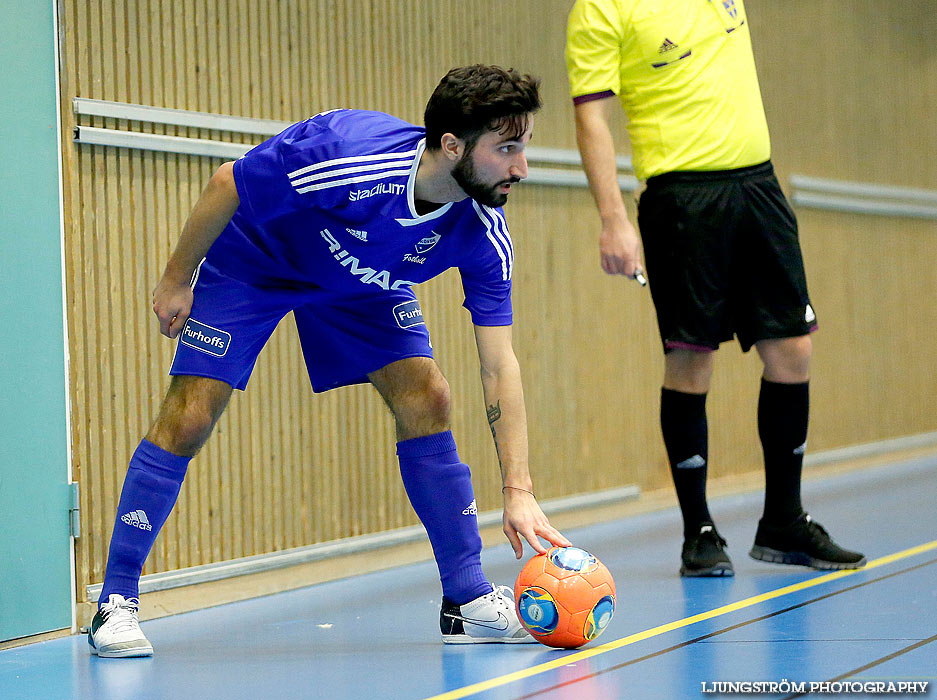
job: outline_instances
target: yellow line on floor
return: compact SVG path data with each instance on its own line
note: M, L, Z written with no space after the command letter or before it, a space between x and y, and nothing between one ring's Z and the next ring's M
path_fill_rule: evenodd
M425 700L456 700L467 697L615 650L625 646L733 612L774 599L885 565L932 550L937 549L937 539L936 540L872 560L862 569L836 571L758 595L705 612L662 625L592 648L558 658L554 660L512 673L433 696Z

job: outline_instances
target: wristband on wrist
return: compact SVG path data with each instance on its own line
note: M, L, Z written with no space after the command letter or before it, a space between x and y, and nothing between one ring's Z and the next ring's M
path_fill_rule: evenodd
M529 490L518 487L508 486L503 486L502 489L502 493L504 493L505 489L510 489L522 491L534 496L533 492Z

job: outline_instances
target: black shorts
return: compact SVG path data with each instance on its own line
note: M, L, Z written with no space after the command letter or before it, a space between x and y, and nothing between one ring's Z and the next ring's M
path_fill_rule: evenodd
M737 337L744 352L759 340L802 336L816 329L818 322L809 300L795 217L768 162L734 170L703 172L673 172L650 178L639 202L638 218L652 295L664 349L716 350L721 342Z

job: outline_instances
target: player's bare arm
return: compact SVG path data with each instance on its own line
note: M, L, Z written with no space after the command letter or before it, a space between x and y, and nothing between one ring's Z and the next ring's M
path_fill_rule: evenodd
M575 114L577 141L592 195L598 208L602 224L600 239L601 268L608 274L620 274L633 277L644 268L640 258L640 245L636 231L627 214L617 179L617 169L614 143L609 124L611 110L617 99L613 96L587 101L575 105Z
M512 326L475 326L475 334L480 362L482 382L489 424L497 451L502 478L504 501L503 528L519 560L523 554L522 536L536 552L546 552L537 535L556 545L569 546L569 541L551 525L535 499L528 461L528 435L520 368L512 347Z
M225 162L215 172L186 221L181 235L162 277L153 292L153 309L159 320L161 334L174 339L181 330L191 310L193 296L190 284L194 271L212 244L228 223L239 205L239 198L233 177L233 162Z

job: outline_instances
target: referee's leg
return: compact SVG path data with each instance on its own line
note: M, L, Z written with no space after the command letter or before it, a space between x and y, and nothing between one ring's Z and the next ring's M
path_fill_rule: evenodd
M750 554L753 558L774 563L802 565L824 570L862 567L866 560L862 554L844 549L833 541L825 529L804 512L801 500L801 482L803 459L806 448L809 416L809 366L812 344L808 334L789 338L764 340L755 344L764 366L758 409L758 426L764 454L766 483L764 509Z
M794 337L762 340L755 343L756 349L764 364L758 404L758 428L764 454L766 483L763 520L774 525L788 525L802 514L800 487L804 447L807 437L809 410L809 368L812 346L810 335Z
M714 352L673 347L665 356L665 373L661 397L660 414L661 428L684 525L684 541L681 553L681 576L732 576L733 567L725 551L725 542L717 532L707 504L706 489L708 466L708 427L705 405L713 371Z

